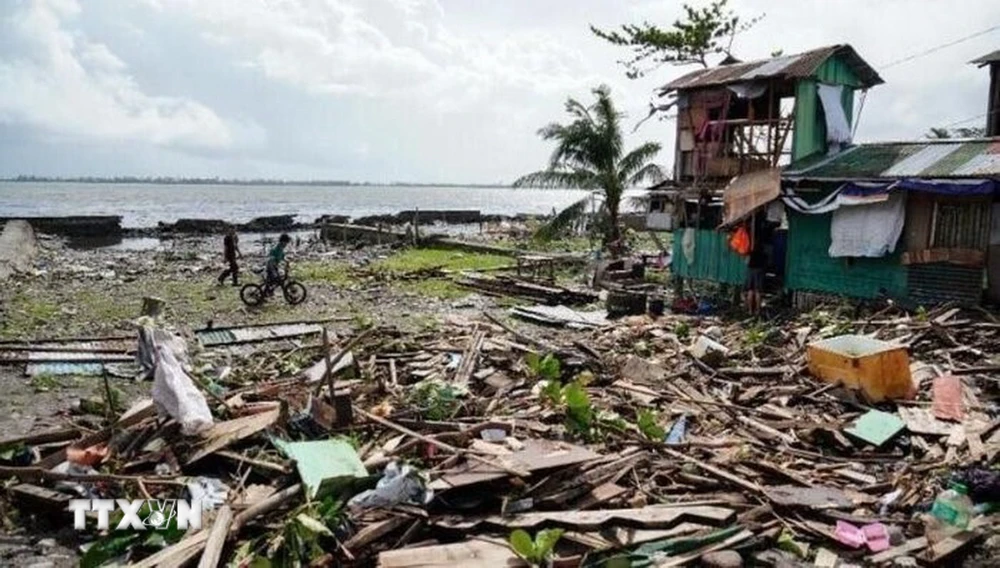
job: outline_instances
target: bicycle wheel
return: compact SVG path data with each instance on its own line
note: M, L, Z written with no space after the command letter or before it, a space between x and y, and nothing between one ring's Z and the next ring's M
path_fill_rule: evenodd
M240 298L247 306L259 306L264 300L265 296L264 291L260 285L254 284L245 284L240 291Z
M307 294L306 288L300 283L296 281L287 281L282 287L283 296L288 303L292 305L297 305L305 301Z

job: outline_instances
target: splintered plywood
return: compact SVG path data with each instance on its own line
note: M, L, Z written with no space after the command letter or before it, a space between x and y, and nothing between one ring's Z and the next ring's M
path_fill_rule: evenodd
M784 486L773 486L764 488L764 493L775 505L790 507L799 506L814 509L851 509L856 505L849 495L839 489L827 487L802 487L788 485Z
M471 568L513 567L527 567L526 563L521 560L505 545L481 540L470 540L464 542L442 545L386 551L379 554L378 563L379 568L449 568L455 566Z
M509 455L493 458L503 464L517 470L532 472L568 466L586 462L602 456L586 448L568 443L545 440L528 439L523 441L524 448ZM441 491L509 477L506 471L477 462L468 462L463 465L444 473L444 475L430 484L430 488L436 491Z

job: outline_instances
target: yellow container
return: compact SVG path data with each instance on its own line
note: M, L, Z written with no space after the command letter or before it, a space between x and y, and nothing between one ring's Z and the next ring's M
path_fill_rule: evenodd
M869 401L876 402L888 399L911 398L915 394L910 371L908 354L905 347L864 336L843 335L809 344L807 352L809 370L815 376L827 382L844 384L848 388L861 390Z

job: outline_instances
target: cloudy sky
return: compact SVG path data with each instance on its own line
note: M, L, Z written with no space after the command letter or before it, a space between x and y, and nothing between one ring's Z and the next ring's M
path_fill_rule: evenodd
M543 165L549 149L534 133L542 124L560 119L566 96L586 97L591 86L609 84L632 125L645 114L653 89L686 70L664 67L640 80L628 80L616 62L627 54L591 35L587 27L647 21L666 24L678 16L681 2L645 0L0 0L0 176L27 174L62 175L150 175L348 179L381 181L506 182ZM733 7L743 16L766 15L759 25L737 39L736 52L743 60L764 57L778 49L791 53L833 43L850 43L875 67L1000 24L1000 2L985 0L732 0ZM905 139L919 137L931 126L949 124L984 114L988 73L965 62L1000 47L999 30L882 71L886 84L871 90L860 121L859 139ZM672 123L649 121L630 140L659 140L669 147ZM665 150L659 161L670 166L670 153ZM981 118L960 125L979 126Z

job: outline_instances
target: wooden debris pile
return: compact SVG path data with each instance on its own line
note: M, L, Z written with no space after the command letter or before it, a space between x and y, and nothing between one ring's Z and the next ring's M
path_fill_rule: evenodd
M30 448L22 462L0 468L11 481L8 496L28 514L69 519L68 500L84 495L110 499L187 499L201 486L222 492L199 529L163 531L157 539L140 532L99 531L88 525L86 561L179 566L200 557L200 566L241 565L511 566L552 562L561 566L669 566L727 561L732 565L802 566L888 565L901 557L953 566L987 536L998 520L985 505L989 490L977 487L977 511L967 528L928 539L922 517L953 475L967 475L972 466L988 470L1000 452L1000 423L996 409L1000 324L972 311L940 310L913 316L884 312L862 320L816 310L782 322L758 323L680 316L629 318L594 329L519 328L489 314L477 320L450 319L442 329L415 334L381 328L303 340L291 350L258 349L233 356L224 342L205 349L194 376L208 399L216 423L198 436L186 437L149 402L132 409L101 429L66 428L3 441L3 448ZM850 332L908 346L915 398L871 403L859 391L819 380L805 372L810 342Z

